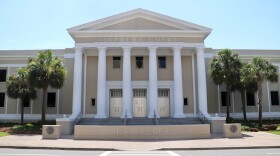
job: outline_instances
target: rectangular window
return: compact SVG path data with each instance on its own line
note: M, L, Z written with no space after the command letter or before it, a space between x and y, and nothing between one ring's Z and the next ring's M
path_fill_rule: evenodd
M5 82L7 77L7 70L5 69L0 69L0 82Z
M133 92L133 97L146 97L146 90L144 89L134 89Z
M111 97L122 97L122 90L120 89L112 89L111 92Z
M247 106L255 106L255 99L254 92L246 92L246 96Z
M158 62L159 68L166 68L166 57L158 57Z
M91 102L92 106L96 106L95 100L96 102L95 98L91 98Z
M23 101L21 102L23 102L23 106L26 107L30 107L30 100L28 99Z
M139 68L143 68L143 57L136 57L136 68L141 69Z
M50 92L49 94L48 92L47 99L47 107L55 107L56 105L56 93L54 92Z
M5 105L5 93L0 93L0 107L4 107Z
M121 68L121 57L113 57L113 68Z
M187 106L188 104L188 98L184 98L184 106Z
M279 98L278 91L271 91L271 105L275 105L275 106L279 105Z
M227 106L227 92L221 92L221 98L222 106ZM230 107L230 102L229 105ZM230 99L230 96L229 97Z

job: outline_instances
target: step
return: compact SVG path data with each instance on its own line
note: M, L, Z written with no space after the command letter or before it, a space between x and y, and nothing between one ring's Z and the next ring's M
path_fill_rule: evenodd
M79 125L124 125L124 119L118 118L109 118L103 119L87 118L83 118L79 123ZM197 118L158 118L158 124L161 125L179 125L196 124L202 124L202 122ZM155 125L155 120L151 118L130 118L126 120L126 125Z

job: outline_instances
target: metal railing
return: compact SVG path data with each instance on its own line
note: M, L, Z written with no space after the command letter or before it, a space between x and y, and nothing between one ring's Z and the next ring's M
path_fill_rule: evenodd
M82 117L82 115L81 110L77 116L76 116L72 122L72 124L73 126L78 124Z
M158 125L158 120L156 115L156 111L154 109L154 117L155 125Z
M127 125L127 111L126 109L124 121L124 125Z
M199 110L198 117L203 123L207 123L208 122L208 118Z
M80 111L76 117L71 121L72 132L73 134L74 130L75 125L77 125L80 121L82 117L82 112Z

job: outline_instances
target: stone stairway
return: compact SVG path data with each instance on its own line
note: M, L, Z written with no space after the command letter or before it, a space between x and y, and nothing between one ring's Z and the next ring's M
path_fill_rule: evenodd
M199 118L189 117L187 118L159 118L158 121L159 125L182 125L197 124L203 124L201 120Z
M124 123L124 119L118 118L108 118L104 119L88 118L82 118L78 124L79 125L123 125Z
M124 125L124 119L118 118L109 118L103 119L87 118L83 118L79 123L79 125ZM198 124L204 124L197 118L193 118L188 117L190 118L158 118L158 125L181 125ZM130 118L132 119L127 119L126 124L127 125L155 125L155 123L154 119L150 118Z

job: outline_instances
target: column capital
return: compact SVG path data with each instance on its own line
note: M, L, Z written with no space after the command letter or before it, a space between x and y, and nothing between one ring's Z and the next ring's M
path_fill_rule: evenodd
M105 46L97 46L96 48L100 51L106 51L107 49L107 47Z
M176 45L178 46L174 46L172 47L173 51L179 51L184 47L182 46Z
M122 47L123 51L131 51L132 47L133 46L122 46L121 49Z
M200 47L196 47L196 52L204 52L204 46L198 46Z
M84 48L85 47L81 47L77 46L79 47L76 46L75 48L75 52L82 52Z
M159 46L148 46L148 50L151 51L156 51L158 47Z

